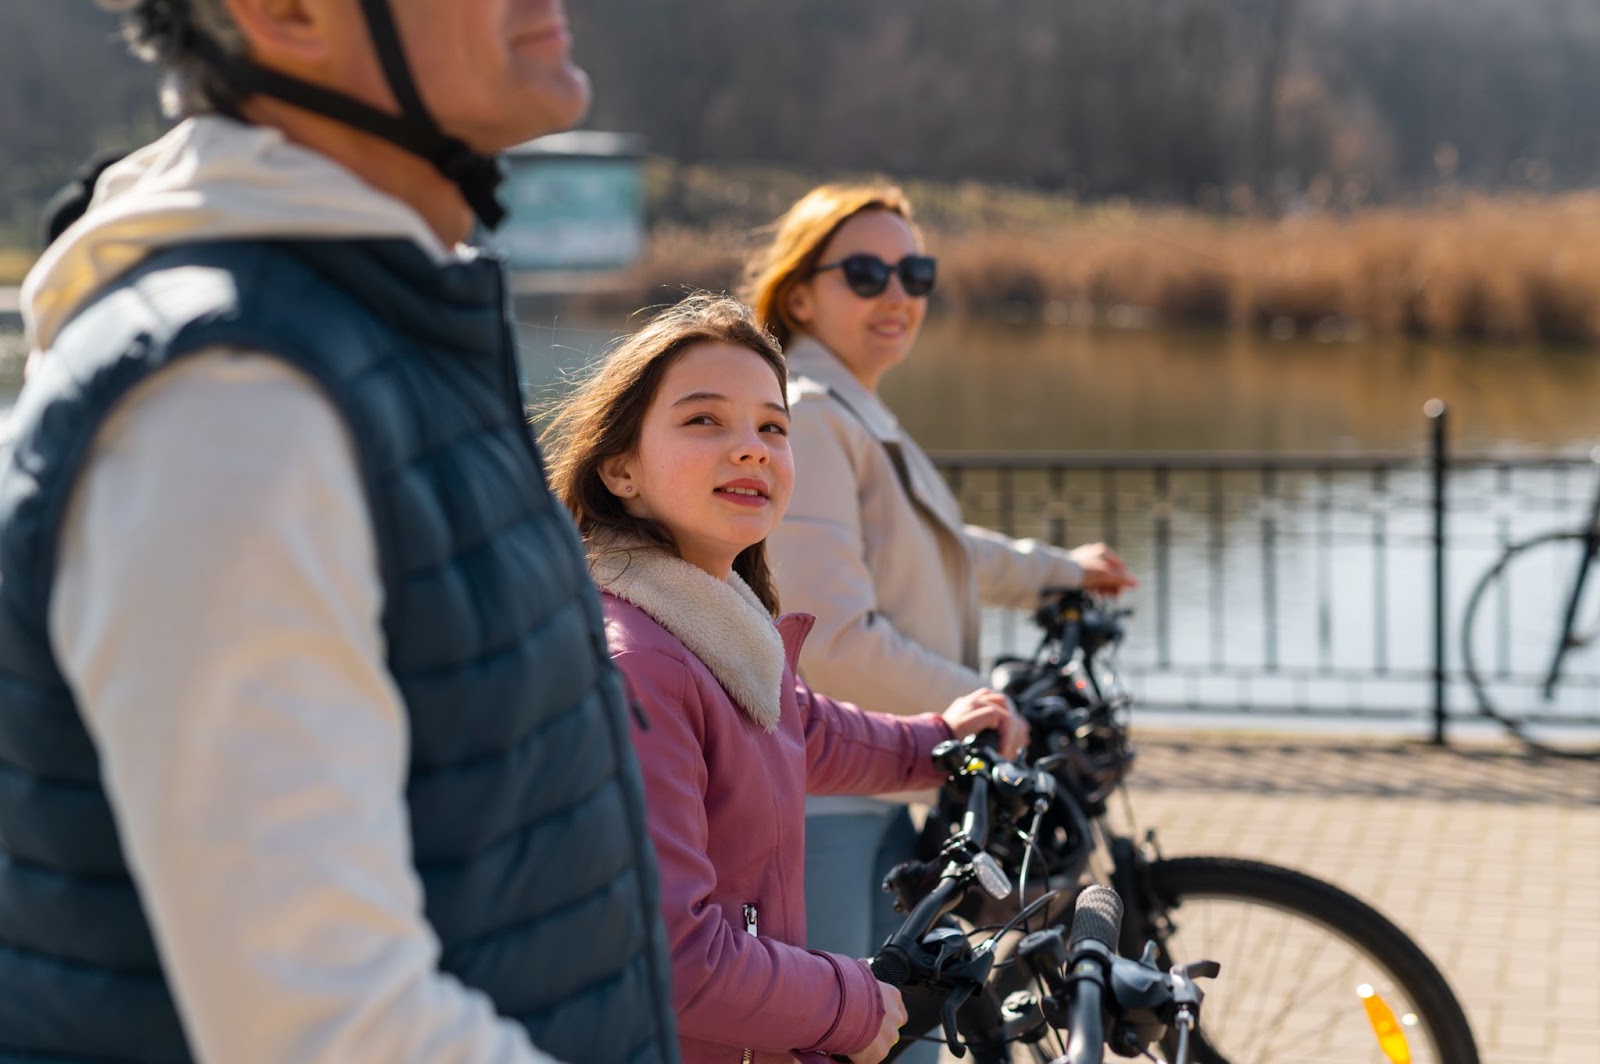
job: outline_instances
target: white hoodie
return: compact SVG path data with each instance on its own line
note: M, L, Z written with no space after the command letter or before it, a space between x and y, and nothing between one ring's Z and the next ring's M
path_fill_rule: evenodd
M373 535L348 431L332 406L299 371L261 353L220 349L191 356L124 396L99 431L65 518L49 622L52 644L93 735L122 839L192 1046L202 1060L263 1064L291 1061L543 1061L520 1026L497 1017L488 999L438 971L439 944L423 915L421 887L411 864L405 798L408 738L402 702L383 663L382 594ZM190 120L106 172L88 213L45 254L23 286L25 324L44 361L64 322L101 286L158 247L195 240L297 235L407 237L442 261L448 252L414 211L274 131L210 117Z

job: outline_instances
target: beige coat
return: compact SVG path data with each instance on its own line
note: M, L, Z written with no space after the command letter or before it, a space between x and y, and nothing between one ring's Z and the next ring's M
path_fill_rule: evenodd
M822 345L803 335L789 345L791 439L796 465L796 488L785 521L769 540L769 554L784 609L814 614L818 620L801 658L802 673L814 689L875 711L905 715L942 710L951 700L987 683L978 670L980 604L1031 608L1043 587L1080 585L1083 572L1064 550L1031 540L1015 540L962 522L958 502L926 454L902 430L891 412Z

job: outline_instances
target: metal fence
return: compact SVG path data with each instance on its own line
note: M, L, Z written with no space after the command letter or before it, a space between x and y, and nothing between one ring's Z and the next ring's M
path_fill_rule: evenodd
M1451 455L1443 405L1432 404L1415 453L1362 455L1200 454L940 454L934 456L974 523L1063 545L1102 540L1115 546L1141 579L1121 666L1138 684L1142 704L1176 709L1430 719L1440 739L1449 721L1476 715L1478 706L1461 667L1462 613L1474 584L1511 543L1553 528L1580 527L1597 480L1587 457ZM1537 681L1550 646L1534 630L1557 631L1575 565L1556 558L1542 579L1495 592L1479 612L1478 660L1493 671L1499 697L1533 700L1518 713L1540 713L1580 727L1600 725L1600 662L1574 657L1558 705L1537 705ZM985 619L986 652L1029 650L1030 628L1024 615L990 610Z

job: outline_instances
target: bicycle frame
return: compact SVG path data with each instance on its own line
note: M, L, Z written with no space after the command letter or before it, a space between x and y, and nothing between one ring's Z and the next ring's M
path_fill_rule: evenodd
M1597 489L1584 530L1584 551L1572 582L1572 589L1565 609L1563 621L1551 661L1542 685L1542 697L1547 703L1551 700L1560 678L1562 666L1568 651L1579 645L1572 635L1584 590L1595 559L1600 552L1600 484Z

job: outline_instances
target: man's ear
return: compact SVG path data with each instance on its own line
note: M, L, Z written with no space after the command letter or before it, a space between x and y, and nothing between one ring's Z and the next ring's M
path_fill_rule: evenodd
M809 283L800 283L791 288L786 297L786 308L791 318L796 322L802 324L809 324L813 313L813 294Z
M250 58L272 68L299 72L328 60L331 53L331 37L339 31L335 25L336 15L324 0L226 0L226 8L244 38Z
M632 456L612 456L601 461L598 467L599 474L608 491L619 498L626 500L638 497L638 485L634 477L634 465Z

